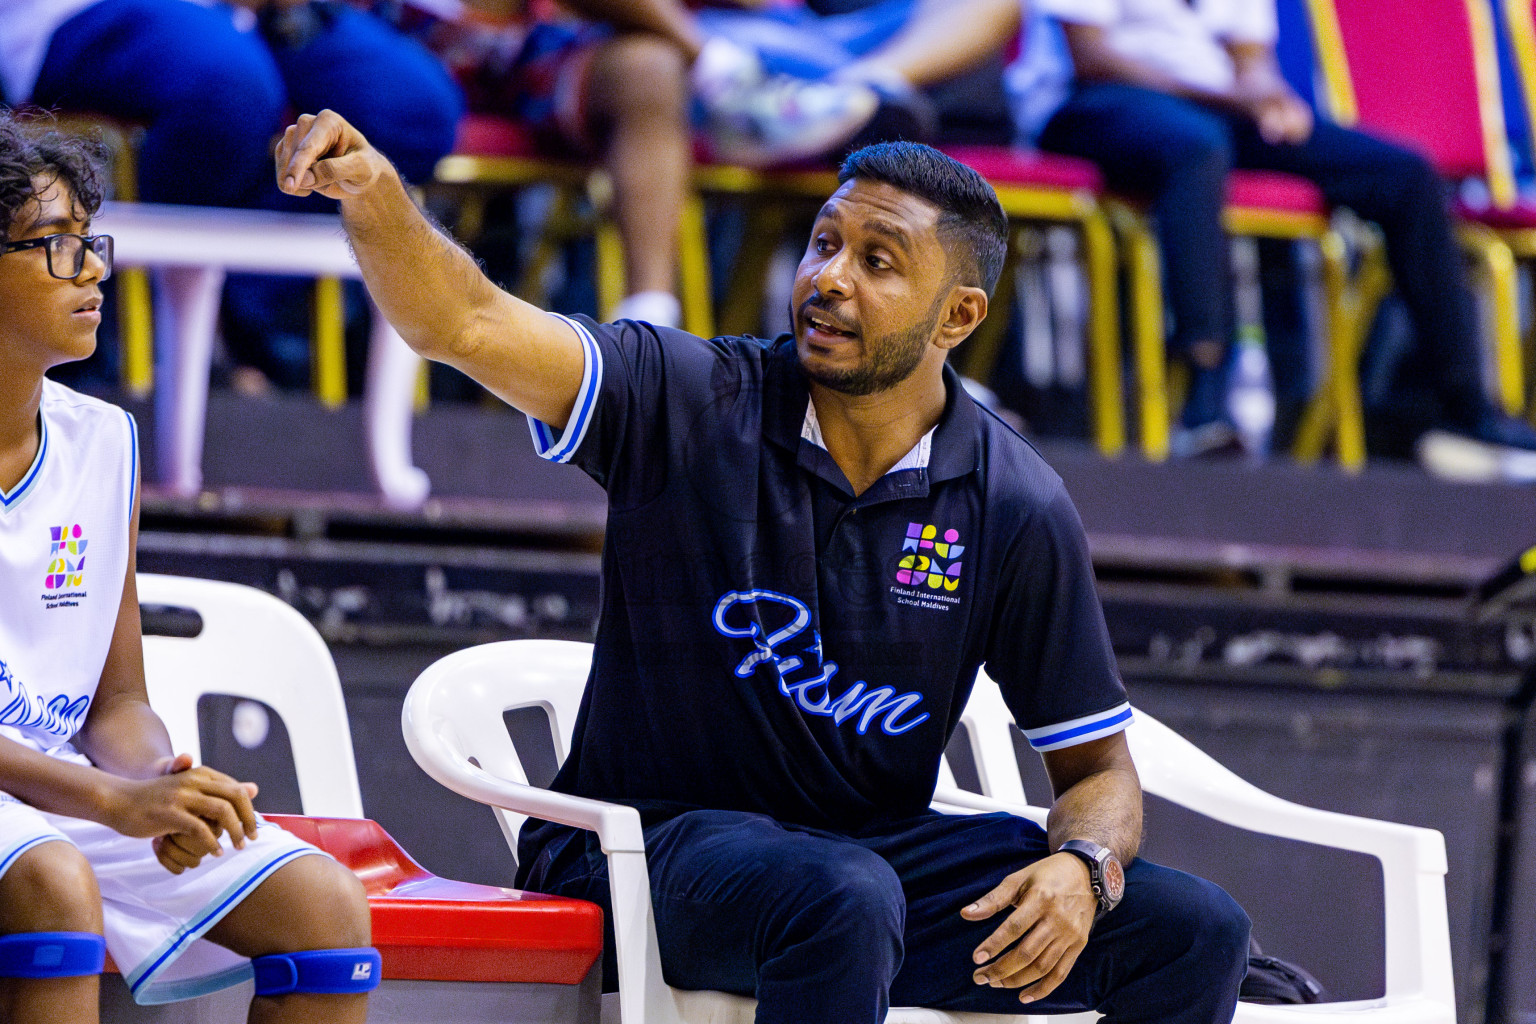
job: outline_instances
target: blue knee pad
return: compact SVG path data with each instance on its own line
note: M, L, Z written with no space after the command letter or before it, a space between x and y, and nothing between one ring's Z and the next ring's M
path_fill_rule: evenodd
M369 992L379 985L381 972L381 958L377 949L370 947L304 951L259 957L252 960L255 977L255 995L260 996L279 996L291 993L324 994L352 994Z
M0 977L36 979L73 977L100 974L104 968L105 946L102 935L87 932L32 932L0 936Z

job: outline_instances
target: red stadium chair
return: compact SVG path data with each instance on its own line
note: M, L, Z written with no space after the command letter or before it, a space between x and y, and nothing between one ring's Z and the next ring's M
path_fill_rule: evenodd
M616 227L606 213L611 191L607 176L589 163L568 157L555 157L543 152L531 134L515 122L487 114L470 113L461 121L454 151L438 163L434 181L457 188L464 197L458 234L472 240L482 226L485 192L490 189L520 188L546 183L559 189L559 200L551 224L523 276L517 291L534 302L543 298L537 283L565 237L591 231L597 247L597 285L600 316L606 317L624 293L624 254ZM705 337L714 335L707 250L702 209L696 196L686 200L678 233L678 289L685 329ZM583 197L589 198L596 213L595 223L585 225L573 215Z
M1329 351L1334 365L1329 382L1338 377L1341 354L1349 350L1348 278L1343 242L1331 226L1331 212L1319 189L1309 180L1278 172L1237 169L1228 175L1224 224L1229 234L1247 237L1314 241L1321 251L1328 318ZM1171 413L1169 395L1159 252L1143 217L1123 205L1117 209L1131 284L1142 450L1150 461L1163 461L1169 453ZM1364 434L1357 387L1338 397L1338 459L1345 468L1358 471L1365 459Z
M1536 258L1536 207L1517 202L1505 128L1490 0L1401 0L1388 6L1368 0L1308 0L1308 9L1329 107L1336 122L1371 130L1415 146L1450 180L1484 180L1492 203L1485 208L1458 201L1461 240L1481 268L1492 309L1497 398L1508 413L1519 413L1526 405L1526 385L1519 334L1515 260Z

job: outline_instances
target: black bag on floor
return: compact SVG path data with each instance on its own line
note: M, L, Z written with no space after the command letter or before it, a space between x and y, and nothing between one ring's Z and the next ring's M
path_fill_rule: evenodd
M1322 1002L1327 1000L1327 994L1318 980L1305 969L1275 957L1264 954L1256 940L1250 938L1250 952L1247 972L1240 989L1241 1001L1262 1004L1293 1004Z

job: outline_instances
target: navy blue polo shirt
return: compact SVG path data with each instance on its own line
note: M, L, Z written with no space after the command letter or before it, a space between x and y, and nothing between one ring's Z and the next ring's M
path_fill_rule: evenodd
M606 324L570 319L583 343L587 370L564 433L531 419L536 446L544 458L578 465L606 489L609 505L593 669L575 727L574 745L553 786L558 791L631 804L649 821L695 808L738 809L819 828L852 831L877 819L917 815L931 799L943 750L956 726L979 666L985 665L1033 746L1047 751L1111 734L1126 727L1132 716L1113 658L1079 519L1057 476L1028 442L971 399L946 366L947 402L938 426L898 466L857 497L808 420L809 394L792 339L708 339L632 321Z

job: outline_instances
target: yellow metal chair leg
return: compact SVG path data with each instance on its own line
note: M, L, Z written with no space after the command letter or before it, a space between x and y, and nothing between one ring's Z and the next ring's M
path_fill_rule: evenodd
M1518 288L1516 264L1510 247L1492 231L1475 225L1462 225L1462 242L1478 262L1489 283L1492 308L1497 397L1504 410L1511 415L1520 414L1525 407L1523 356L1519 334Z
M1167 357L1164 331L1159 250L1155 239L1143 220L1125 210L1120 224L1129 275L1133 316L1133 340L1138 388L1142 451L1148 461L1161 462L1168 458L1170 441L1170 410L1167 383Z
M149 271L145 268L136 267L123 269L118 275L117 297L119 308L122 360L121 371L124 387L131 396L141 399L149 394L153 384L153 328Z
M1359 361L1368 322L1361 322L1365 310L1358 309L1352 323L1347 306L1348 269L1343 239L1331 229L1319 242L1322 259L1324 291L1327 308L1331 359L1332 395L1336 410L1337 450L1338 461L1348 472L1359 472L1365 466L1366 456L1363 411L1359 379ZM1375 305L1381 300L1378 296L1372 301L1370 314L1374 315Z
M733 261L720 313L719 329L728 336L760 332L767 274L775 251L786 230L789 213L784 205L769 200L749 206L742 235L743 241Z
M1094 435L1100 452L1106 456L1118 456L1123 450L1126 442L1120 348L1118 284L1114 238L1103 212L1095 211L1083 219L1082 228L1089 289L1088 351Z
M703 203L697 193L689 195L684 204L679 226L678 255L679 264L678 283L684 329L698 336L708 338L715 335L712 301L707 232Z
M1029 248L1025 237L1026 229L1013 225L1009 233L1009 241L1004 262L995 291L989 303L989 314L957 351L952 363L962 375L983 384L989 384L1001 354L1006 332L1008 313L1014 301L1016 270L1020 259L1028 256Z
M320 402L327 408L338 408L345 403L347 396L343 301L341 282L335 278L321 278L316 281L313 311L313 384Z

